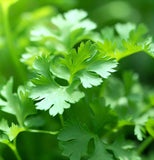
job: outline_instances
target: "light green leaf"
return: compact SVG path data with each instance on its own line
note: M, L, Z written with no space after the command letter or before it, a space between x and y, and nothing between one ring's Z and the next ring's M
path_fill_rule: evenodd
M149 119L147 123L146 124L146 128L149 134L153 137L154 137L154 119Z
M28 91L22 87L19 87L17 93L13 93L13 79L11 78L7 83L5 86L3 86L1 93L2 97L6 99L1 99L1 110L10 114L12 114L16 116L18 123L22 126L24 125L24 121L27 116L35 113L34 104L33 106L33 101L28 97L29 95Z
M103 53L98 52L97 49L96 44L93 44L89 41L88 41L84 44L85 43L81 43L80 47L78 48L78 52L74 50L71 51L70 54L67 55L63 61L62 59L63 64L65 64L70 71L70 84L74 77L75 78L79 78L81 81L82 85L86 88L91 88L89 87L100 85L102 81L102 78L108 78L109 75L113 72L115 72L115 69L113 69L117 66L117 62L113 59L106 58Z
M128 24L119 24L115 25L115 28L118 34L118 37L114 32L114 37L113 34L113 28L107 29L109 30L111 35L110 40L107 36L103 36L102 34L102 39L99 40L102 42L98 42L99 51L102 52L106 52L106 55L110 56L119 60L125 57L141 51L144 52L148 53L150 56L154 57L154 46L151 37L145 36L146 35L148 30L147 29L145 25L141 24L137 26L136 25L131 23L126 23ZM110 45L105 45L108 44ZM112 36L112 40L111 38Z
M5 131L3 132L8 132L9 128L7 120L3 119L0 121L0 130Z
M119 23L115 25L115 28L117 32L122 39L128 39L129 37L130 32L135 29L136 29L136 25L132 23L128 22L130 23L123 24Z
M70 87L66 87L54 86L49 84L47 85L41 86L37 86L33 88L31 94L31 98L33 98L35 100L40 101L36 103L37 109L44 110L49 110L50 115L54 116L58 114L63 114L64 110L70 108L70 103L75 103L79 101L80 99L84 97L84 93L81 92L73 89Z
M24 131L24 129L19 127L19 126L14 124L13 122L10 128L9 127L9 132L7 134L10 140L11 141L16 138L16 137L20 132Z
M14 140L19 133L25 130L24 128L19 127L19 126L14 124L13 122L10 128L7 121L8 120L2 119L0 122L0 130L4 133L0 133L0 138L1 136L0 140L1 142L5 142L5 140L9 139L10 141Z
M58 114L62 114L64 111L64 109L70 108L70 103L75 103L79 101L80 99L84 97L84 93L83 93L76 89L77 86L72 84L71 86L61 86L55 82L56 81L52 78L50 70L51 70L50 65L50 59L47 57L38 57L35 61L33 67L35 68L36 72L38 75L39 76L35 79L33 81L34 86L32 88L30 97L34 99L35 100L40 101L36 103L37 109L44 110L49 110L50 115L54 116Z
M62 52L69 51L73 46L79 42L84 39L89 39L90 37L91 31L95 29L96 28L96 24L88 19L85 17L87 17L87 13L85 11L81 10L74 9L67 12L62 15L60 14L55 17L54 16L51 20L51 23L52 27L43 25L41 26L36 26L35 29L32 30L31 35L31 40L34 41L39 41L44 44L49 48L49 47L53 49L54 52ZM64 30L66 31L68 32L64 32Z

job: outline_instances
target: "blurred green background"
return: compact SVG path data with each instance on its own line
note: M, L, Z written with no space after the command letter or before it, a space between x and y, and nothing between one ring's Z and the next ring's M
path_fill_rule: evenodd
M106 26L111 26L119 22L125 23L126 22L132 22L137 24L144 23L149 29L150 35L154 37L154 0L127 0L123 1L115 0L20 0L12 6L11 6L9 15L10 25L12 31L14 43L17 49L19 57L20 59L20 55L25 52L25 47L29 45L30 42L28 38L30 29L32 25L39 21L45 21L49 19L58 13L62 13L71 9L77 8L87 11L91 20L97 23L98 27L97 30L99 30ZM21 155L25 155L21 158L24 160L35 160L33 159L42 160L62 160L62 157L57 157L58 154L56 149L58 145L56 141L56 137L53 137L40 134L33 134L25 133L19 135L18 140L19 143L18 148ZM151 86L154 84L154 59L147 55L143 53L138 53L120 61L118 72L115 74L120 75L125 70L132 70L139 74L141 83ZM5 37L1 13L0 16L0 84L4 84L11 75L15 75L14 71L11 66L11 63L9 59L8 50ZM55 129L57 129L56 119L51 120L48 114L44 113L46 118L44 121L47 129L54 128L53 124L55 124ZM0 145L0 156L2 153L6 160L10 154L12 158L8 160L16 160L14 156L13 158L13 153L6 148L6 146ZM52 157L47 157L48 153ZM23 153L29 153L29 155L26 155ZM3 149L5 152L1 153Z

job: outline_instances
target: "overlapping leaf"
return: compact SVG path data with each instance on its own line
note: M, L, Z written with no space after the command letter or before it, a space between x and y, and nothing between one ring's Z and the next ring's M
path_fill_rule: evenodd
M117 62L113 59L109 59L105 57L104 53L101 53L97 51L97 47L96 44L93 44L89 41L84 44L85 43L81 43L80 47L78 48L78 52L75 50L73 50L64 58L63 63L66 65L70 72L70 83L73 79L74 78L79 78L82 84L85 88L91 88L92 86L96 86L100 84L101 84L102 80L103 82L102 78L107 78L111 73L115 71L115 69L113 69L117 66Z
M36 103L37 109L44 110L49 110L50 115L52 115L54 116L58 114L62 114L64 110L70 107L70 103L75 103L79 101L84 95L84 94L76 89L76 86L73 85L69 86L61 86L55 82L53 78L51 77L50 66L50 61L45 57L38 57L34 64L34 67L37 73L38 73L38 77L37 78L33 80L33 82L35 85L36 86L32 87L31 93L31 97L39 102Z
M60 142L60 147L62 148L64 157L65 156L70 157L70 160L80 160L82 157L87 156L89 160L96 160L94 159L103 160L112 160L112 156L105 148L105 146L101 140L94 134L90 131L88 130L86 126L84 126L78 122L74 121L74 122L67 122L64 128L60 133L58 137L58 139ZM88 149L90 141L90 140L94 140L94 149L92 152L94 153L88 153Z
M138 84L138 79L136 74L134 74L131 72L126 72L123 77L124 83L123 85L120 80L113 78L109 79L106 83L105 89L102 94L106 97L107 104L110 104L112 109L117 113L119 117L119 121L118 123L119 127L121 127L127 125L134 125L134 133L137 137L137 139L141 141L145 138L146 134L146 130L145 125L149 118L153 118L154 117L154 113L152 107L150 112L146 109L149 104L148 103L148 102L144 100L146 99L144 93L143 89L139 83ZM115 90L117 90L116 94Z
M65 13L62 15L60 14L55 17L54 16L51 20L52 27L46 26L39 26L31 32L32 36L31 39L34 41L45 41L49 43L56 51L65 51L69 50L77 43L84 39L87 39L92 30L96 28L96 24L88 19L85 17L87 17L87 13L85 11L81 10L74 9Z

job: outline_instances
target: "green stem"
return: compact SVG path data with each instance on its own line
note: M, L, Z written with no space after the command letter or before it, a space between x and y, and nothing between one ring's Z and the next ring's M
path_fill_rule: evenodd
M152 144L153 138L154 137L149 136L151 137L149 137L142 143L138 149L138 154L140 155L150 144L151 142Z
M16 140L15 138L14 143L9 143L7 144L11 149L14 153L15 155L17 160L22 160L17 150L16 145Z
M72 73L69 80L69 84L71 84L73 80L73 76Z
M64 126L64 119L62 114L59 114L59 116L62 127Z
M13 66L16 72L19 77L20 81L23 82L25 77L23 71L23 70L17 56L17 50L16 52L15 48L13 44L13 41L11 32L9 22L8 14L9 10L9 6L2 5L2 15L4 28L7 42L8 46L10 52L8 53L11 55L9 55L13 64Z
M51 131L41 130L27 129L25 131L33 133L42 133L46 134L55 135L59 133L59 131Z

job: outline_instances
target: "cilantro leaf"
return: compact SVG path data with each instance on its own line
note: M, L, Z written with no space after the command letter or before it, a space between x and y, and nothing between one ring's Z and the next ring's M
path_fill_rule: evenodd
M68 121L65 125L63 129L61 131L58 136L59 143L62 150L63 150L62 154L65 156L70 157L70 160L79 160L83 157L89 157L89 160L96 160L94 159L103 160L112 160L112 156L106 149L105 145L99 137L87 129L86 125L81 124L80 122L74 121ZM89 153L88 150L88 149L90 146L90 140L94 140L94 148L92 152L93 153Z
M82 85L86 88L91 88L92 86L96 86L102 83L102 78L107 78L111 73L115 71L115 69L113 69L117 66L117 62L113 59L109 59L104 56L104 52L103 54L97 51L97 47L96 44L93 44L89 41L88 41L84 44L85 43L81 43L80 47L78 49L78 53L76 50L72 50L69 54L65 56L64 60L61 61L67 66L67 67L70 71L70 83L72 82L73 78L79 78L81 81Z
M103 87L104 89L102 94L105 98L107 104L110 104L111 108L112 109L117 113L118 117L118 128L122 127L126 125L134 125L134 135L136 135L137 139L141 141L146 137L146 122L147 122L149 118L153 118L154 116L152 108L150 113L145 108L149 105L147 101L145 101L146 97L144 93L144 88L139 84L137 75L132 73L133 72L126 72L123 74L123 78L124 84L118 79L112 77L106 81L106 82ZM118 91L116 93L115 90L116 90ZM118 90L117 90L117 86L118 86Z
M109 146L109 144L107 147L108 149L113 151L115 157L120 160L131 160L129 159L141 160L141 159L138 155L136 151L134 149L135 146L134 145L131 141L126 141L123 137L123 136L119 137L114 141L114 143Z
M135 53L138 52L143 51L147 53L151 56L154 57L154 49L152 39L152 38L144 35L146 35L148 30L147 29L145 25L141 24L137 26L136 25L131 23L126 23L128 24L117 24L115 25L115 29L118 34L118 36L115 36L113 28L107 29L109 30L111 35L110 38L110 40L104 33L106 30L106 28L104 32L103 31L102 29L102 40L100 37L99 40L100 42L97 43L100 51L106 53L107 55L117 59L118 60Z
M37 27L31 31L31 40L36 41L40 41L44 42L44 41L50 44L50 49L52 45L53 49L54 47L53 51L67 51L71 49L74 45L84 39L89 39L89 36L92 30L93 30L96 28L96 24L88 19L85 17L87 17L87 13L85 11L81 10L74 9L65 13L62 15L60 14L55 17L54 16L51 20L52 27L46 26ZM64 32L65 29L68 32Z
M82 157L87 154L87 150L89 141L93 138L93 134L92 134L86 129L81 125L76 122L72 122L70 123L66 123L64 128L61 132L58 137L58 140L60 140L60 145L63 150L63 155L66 156L70 157L70 160L80 160L81 158Z
M0 132L1 139L0 137L0 141L5 143L6 142L6 138L7 139L10 141L14 140L19 133L25 130L24 129L24 128L19 127L19 126L14 124L13 122L12 125L9 127L7 120L3 119L0 121L0 129L2 132L1 134Z
M93 156L88 159L91 160L97 160L95 159L100 160L113 160L112 155L108 152L107 151L105 148L105 146L97 136L94 140L95 146L95 150L93 155L91 155Z
M34 86L32 88L30 97L40 102L36 102L37 109L44 110L49 110L50 115L54 116L58 114L62 114L64 110L70 107L70 103L75 103L79 101L84 95L84 94L76 89L73 84L69 86L61 86L55 82L51 75L50 68L50 60L46 57L38 57L34 63L34 66L33 66L38 74L38 77L35 79L33 81Z
M52 86L54 85L47 84L49 85L40 86L42 85L38 86L38 85L32 89L31 96L34 100L41 101L36 103L37 109L44 110L48 110L49 108L49 113L54 116L58 114L62 114L64 111L64 109L70 108L70 103L75 103L79 101L84 95L82 92L78 91L75 90L70 87Z
M22 54L22 56L20 60L22 62L28 66L28 69L32 69L33 64L37 56L46 55L47 57L50 53L48 50L43 47L38 47L28 46L30 47L26 47L26 52Z
M154 137L154 119L149 119L146 124L146 128L149 134L153 137ZM154 118L154 117L153 116L153 118Z
M92 110L93 113L92 116L93 121L91 122L94 124L94 128L95 128L97 134L102 136L104 134L108 131L111 131L117 124L118 118L116 112L113 111L115 110L113 110L108 106L106 106L104 98L95 98L90 104L90 106Z
M4 99L0 99L1 110L10 114L12 114L16 116L18 123L22 126L24 125L24 121L27 116L35 113L35 111L32 99L29 98L29 92L25 89L23 87L19 87L17 91L17 93L13 93L13 80L12 77L2 89L1 91L1 95L3 98Z

